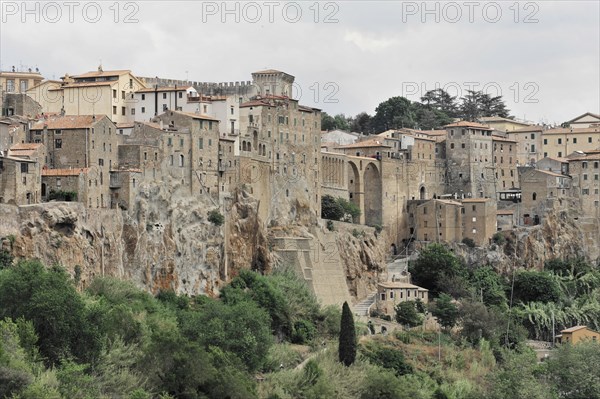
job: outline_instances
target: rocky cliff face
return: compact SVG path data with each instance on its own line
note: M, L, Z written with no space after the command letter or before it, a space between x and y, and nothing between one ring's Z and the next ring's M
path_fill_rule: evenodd
M589 222L584 223L574 217L566 211L552 210L545 215L542 224L530 227L520 227L512 231L503 233L506 241L500 245L492 243L489 247L469 249L461 243L454 246L455 252L463 257L469 265L478 265L487 264L494 266L497 270L506 272L514 267L519 267L542 270L545 261L557 258L570 258L583 257L592 262L597 262L600 252L598 244L600 241L598 224Z

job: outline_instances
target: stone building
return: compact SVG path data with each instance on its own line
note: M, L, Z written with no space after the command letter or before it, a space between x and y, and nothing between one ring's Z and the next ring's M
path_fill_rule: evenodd
M516 161L519 166L533 166L538 160L542 158L542 134L545 128L543 126L535 125L530 126L517 129L507 132L507 138L516 142Z
M450 194L456 194L460 197L496 197L495 176L492 154L492 129L484 125L473 122L461 121L445 126L447 133L446 147L448 182L446 192Z
M307 220L314 220L320 216L321 186L321 162L320 143L321 121L320 110L300 105L297 100L287 97L291 93L290 74L270 73L253 73L255 81L260 82L262 94L240 105L240 135L238 139L239 156L240 183L247 185L250 190L264 205L259 209L260 217L268 223L281 219L288 219L290 215ZM309 209L314 209L316 213L305 212ZM284 95L271 95L274 91ZM282 80L270 81L278 77Z
M496 213L497 217L497 230L500 231L512 230L517 224L517 221L515 217L515 211L506 209L502 210L499 209Z
M408 206L409 216L410 236L415 238L417 241L432 242L458 242L462 240L463 233L462 228L462 211L463 205L459 202L454 200L436 199L433 199L424 201L420 200L409 201Z
M219 149L219 121L212 117L207 115L170 110L157 116L154 120L162 124L165 128L161 134L163 154L168 172L172 179L181 179L181 184L189 189L192 195L206 194L218 200L221 183L221 177L219 171L220 158ZM237 166L234 159L234 167Z
M516 156L517 142L503 137L496 136L492 136L493 148L493 160L496 183L495 191L497 192L518 187L518 180L516 162Z
M16 144L26 142L28 129L28 121L14 116L0 119L0 151L6 154L6 153L10 147Z
M40 192L41 182L41 172L44 166L45 147L41 144L18 143L12 146L0 156L0 162L3 164L0 167L0 189L0 203L11 203L17 205L33 204L41 201L43 193Z
M400 302L415 301L420 301L427 305L428 301L428 290L424 288L406 282L398 281L390 281L386 282L382 282L377 284L376 306L377 310L382 313L393 317L395 314L395 308Z
M519 224L532 225L541 223L543 216L547 210L556 206L563 207L567 206L567 200L572 197L571 188L571 177L566 175L549 171L537 169L530 167L518 167L520 185L522 189L521 206L521 213L523 219L519 220Z
M105 115L68 115L49 117L38 122L31 127L29 141L36 143L43 143L46 148L45 163L49 169L86 169L88 181L86 194L78 196L80 203L85 196L87 207L106 208L110 206L109 174L111 169L117 165L119 137L116 131L116 125Z
M592 218L596 218L600 217L600 151L593 151L582 155L570 157L568 161L569 167L569 173L572 178L573 192L578 201L583 217Z
M463 239L468 238L472 239L477 246L487 245L492 236L497 232L497 207L495 199L487 198L473 198L471 199L463 199L462 202L463 207L462 212Z
M99 207L99 199L98 190L95 186L90 186L86 184L90 178L90 168L70 168L66 169L42 169L42 201L58 200L77 201L86 204L90 207L94 206Z
M36 203L41 201L40 184L41 167L39 160L4 155L0 157L0 204L24 205Z
M0 98L0 107L2 110L2 116L9 116L18 115L33 118L42 113L42 106L25 93L10 93L2 92L2 96Z

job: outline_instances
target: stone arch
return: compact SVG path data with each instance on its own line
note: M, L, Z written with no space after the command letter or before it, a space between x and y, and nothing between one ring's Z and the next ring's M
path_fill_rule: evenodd
M355 163L353 162L348 162L348 190L351 203L352 202L360 207L362 213L362 206L361 201L362 191L360 187L361 185L361 179L359 171Z
M422 185L419 190L419 199L421 200L425 200L426 198L426 189L424 185Z
M365 224L373 226L382 224L382 184L381 175L379 169L375 163L369 162L365 167L363 178L364 184L364 218Z

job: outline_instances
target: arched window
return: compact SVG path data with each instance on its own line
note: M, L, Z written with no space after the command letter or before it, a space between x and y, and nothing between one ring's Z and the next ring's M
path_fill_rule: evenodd
M536 201L537 197L537 193L534 192L532 195L532 200L535 201Z
M179 166L182 167L184 166L184 156L185 155L181 154L179 156Z

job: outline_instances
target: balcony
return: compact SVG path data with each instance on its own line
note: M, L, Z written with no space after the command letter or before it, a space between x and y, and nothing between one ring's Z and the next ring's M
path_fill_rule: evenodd
M111 172L109 180L109 188L114 189L118 189L122 187L121 175L120 174Z

